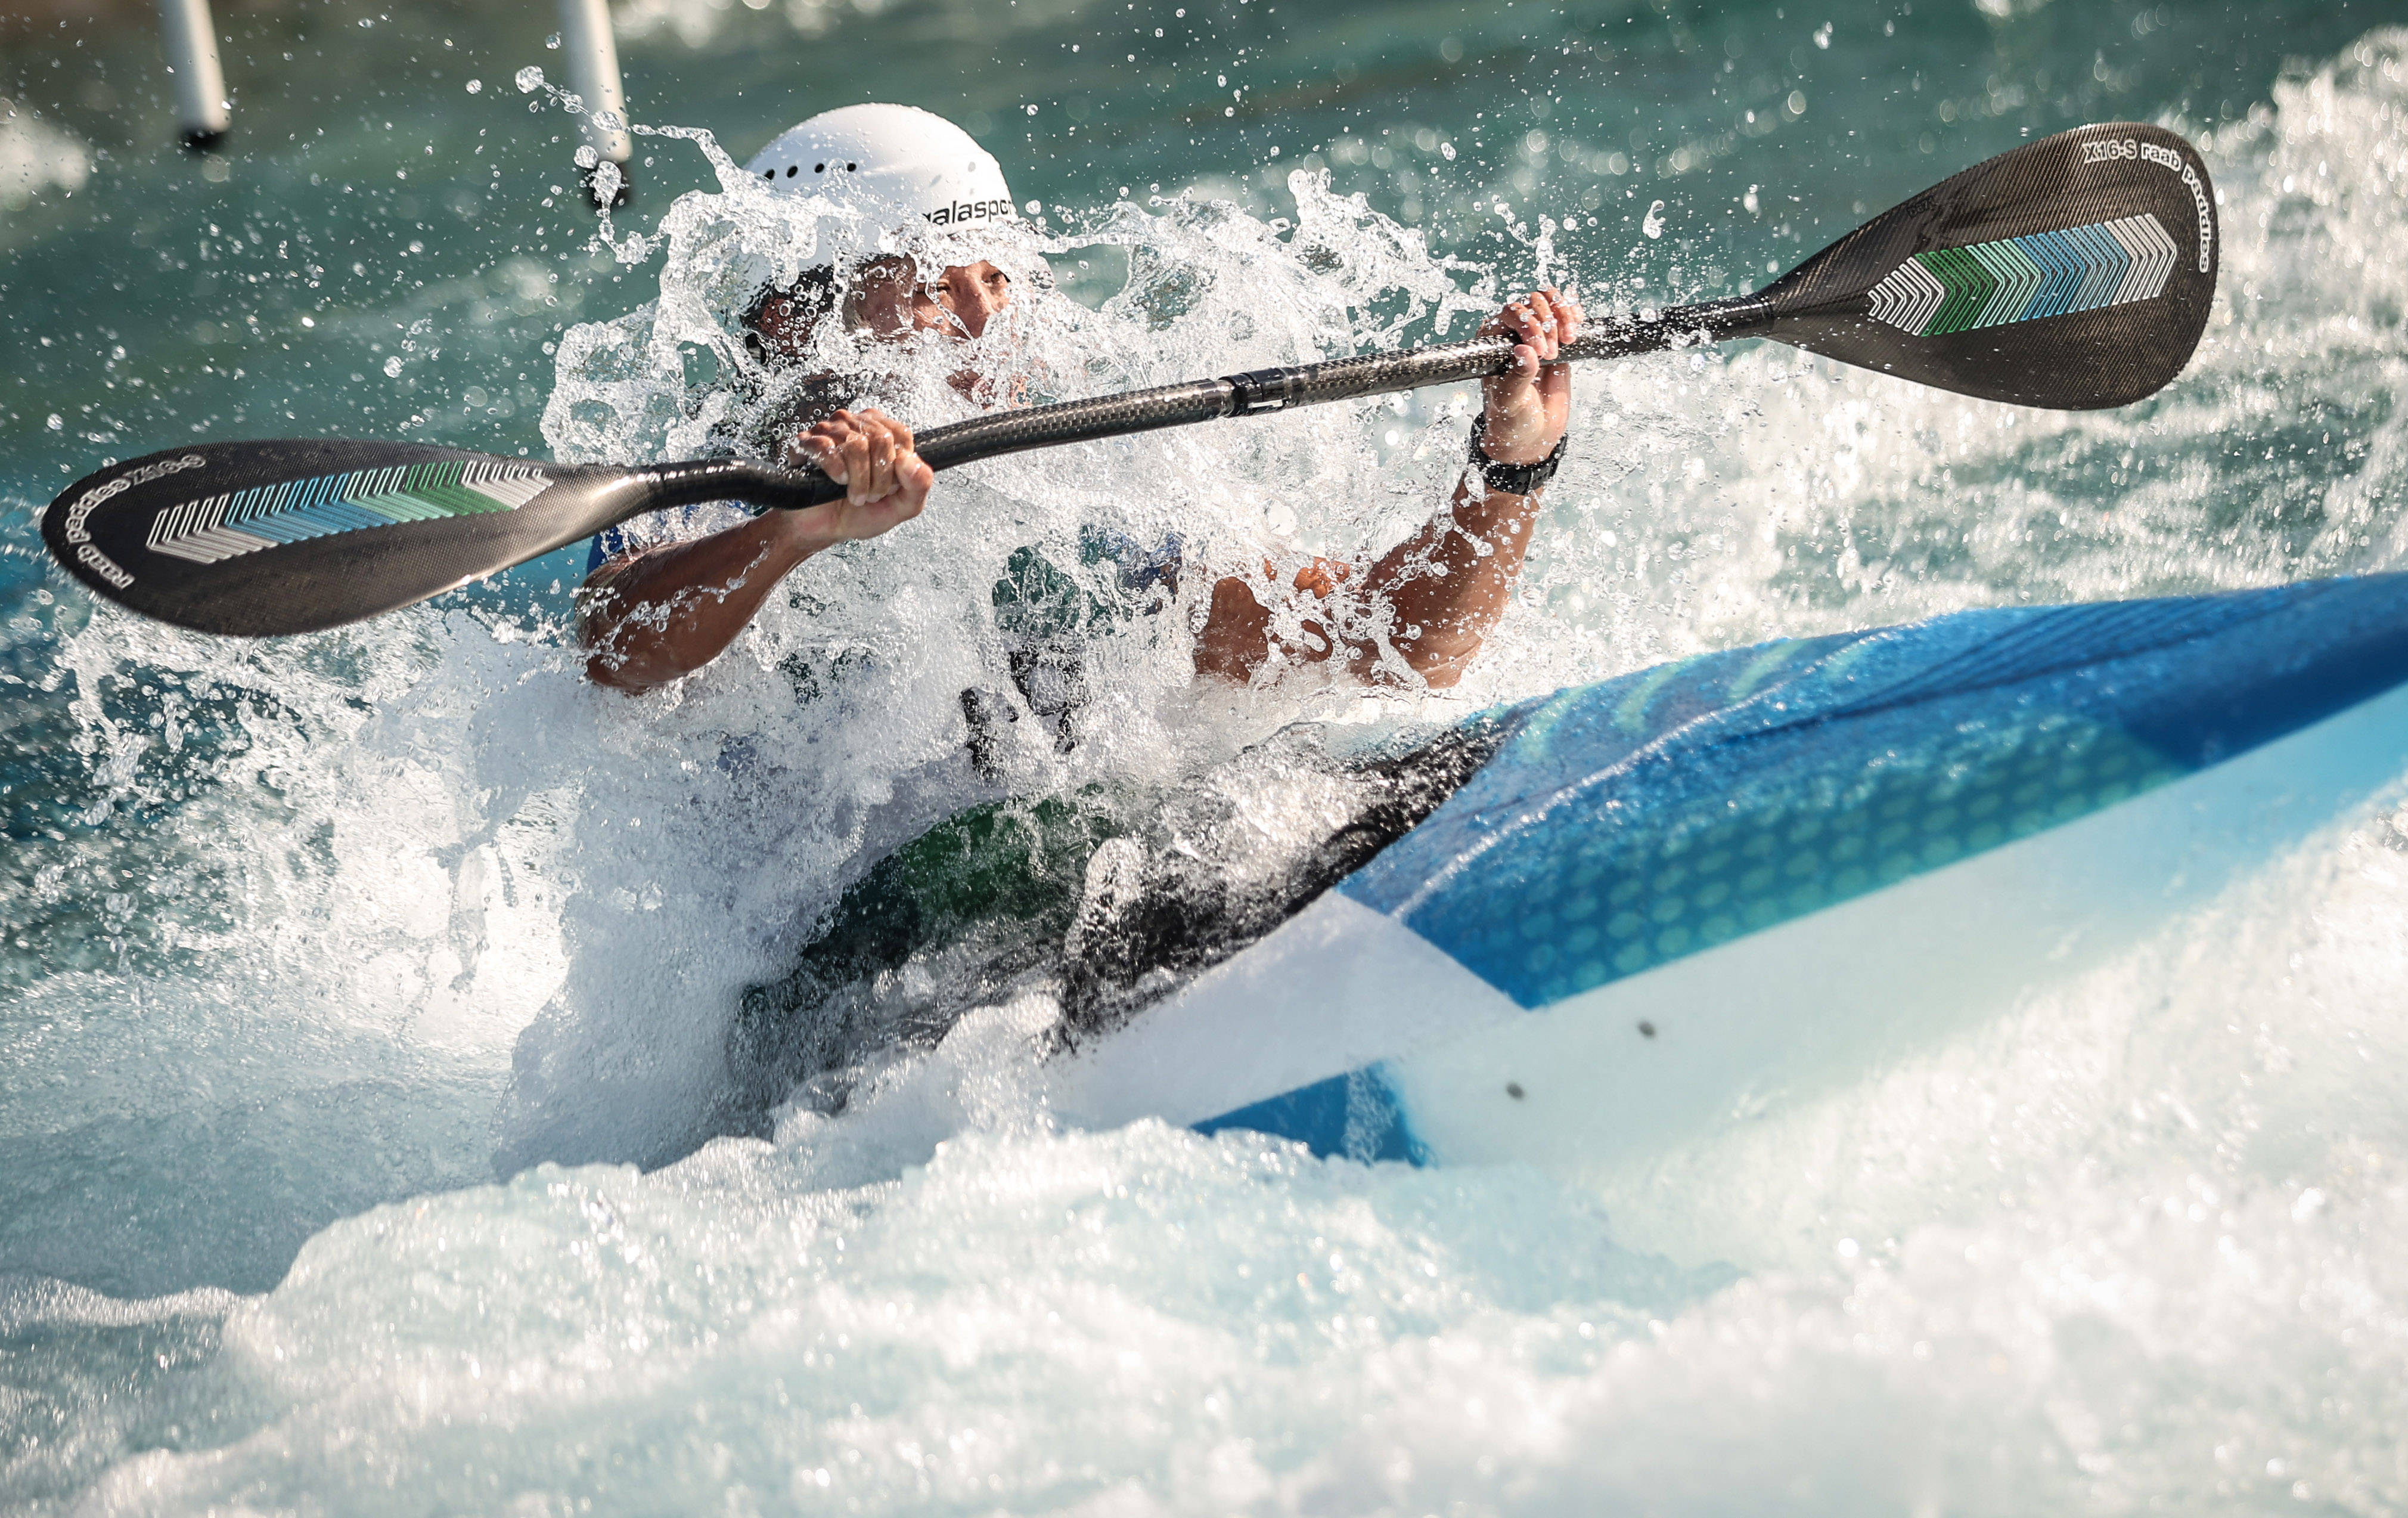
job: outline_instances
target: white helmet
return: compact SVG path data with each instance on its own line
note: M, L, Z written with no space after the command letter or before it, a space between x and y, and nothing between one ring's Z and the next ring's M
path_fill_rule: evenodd
M752 159L745 168L781 186L836 194L890 214L889 225L906 224L913 216L948 232L1016 221L1011 193L996 160L957 125L921 108L893 104L862 104L823 112L787 130Z

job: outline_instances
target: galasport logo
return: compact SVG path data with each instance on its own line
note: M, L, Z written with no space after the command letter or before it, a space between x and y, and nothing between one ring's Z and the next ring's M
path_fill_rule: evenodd
M105 556L92 542L87 523L93 510L126 490L179 472L202 467L206 461L200 455L189 455L143 466L85 492L65 509L61 533L66 542L77 545L75 557L120 590L134 584L134 576Z
M933 225L945 226L982 221L1016 219L1016 211L1009 198L976 202L956 202L928 213L926 218Z
M2211 269L2214 229L2208 194L2197 171L2174 150L2154 143L2143 143L2131 138L2102 138L2082 143L2085 164L2138 159L2178 174L2192 196L2199 235L2198 269L2203 273Z

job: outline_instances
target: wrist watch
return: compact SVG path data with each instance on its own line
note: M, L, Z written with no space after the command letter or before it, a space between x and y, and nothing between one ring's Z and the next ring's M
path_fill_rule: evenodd
M1555 475L1568 449L1569 428L1546 458L1531 464L1509 464L1491 459L1483 449L1487 419L1484 411L1475 417L1470 430L1469 461L1489 491L1528 496L1548 483Z

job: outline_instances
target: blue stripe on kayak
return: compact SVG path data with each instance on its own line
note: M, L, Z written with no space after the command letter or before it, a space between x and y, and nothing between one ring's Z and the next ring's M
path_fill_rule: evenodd
M1427 1164L1427 1149L1412 1135L1405 1111L1378 1065L1342 1074L1193 1125L1197 1132L1209 1135L1231 1129L1262 1133L1302 1142L1319 1158L1341 1157L1364 1162L1400 1161L1418 1165Z
M2079 817L2296 730L2408 680L2408 574L2214 596L1960 614L1905 628L1813 641L1800 656L1770 660L1768 648L1730 650L1564 694L1506 715L1515 730L1495 759L1428 819L1338 888L1395 918L1525 1006L1541 1006Z

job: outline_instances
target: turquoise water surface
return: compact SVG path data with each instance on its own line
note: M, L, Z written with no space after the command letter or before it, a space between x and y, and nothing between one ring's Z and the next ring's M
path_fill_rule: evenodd
M2408 15L2396 7L1933 0L1730 7L1105 0L633 0L616 12L639 138L636 201L601 227L578 195L575 118L523 70L562 75L543 7L340 4L223 13L236 129L221 159L176 151L149 15L0 20L0 1505L16 1511L2247 1511L2407 1508L2408 1248L2408 829L2384 806L2096 972L2033 982L1978 1036L1907 1048L1838 1094L1740 1111L1597 1193L1530 1172L1351 1166L1237 1134L1057 1132L1035 1093L1027 1037L1052 1016L1042 976L996 997L935 956L880 991L981 1015L937 1057L882 1056L877 1121L790 1109L772 1140L727 1139L726 1032L739 990L788 965L804 925L896 845L966 803L1192 781L1275 848L1316 828L1326 796L1240 750L1283 724L1432 721L1700 651L1979 606L2162 594L2401 566L2408 360ZM1181 538L1203 562L1380 550L1426 515L1460 459L1467 394L1441 393L996 461L948 477L921 522L810 565L719 665L638 702L588 687L563 626L574 554L374 624L275 643L217 643L99 610L41 555L36 513L100 463L204 436L408 437L535 457L679 457L732 417L724 318L781 226L721 189L710 149L743 158L796 118L864 98L914 102L962 121L1037 206L1044 260L996 356L1067 396L1426 340L1543 277L1608 310L1749 290L1889 203L2023 139L2097 119L2161 121L2200 143L2223 195L2223 288L2193 370L2148 403L2073 417L1945 398L1760 345L1600 367L1580 377L1573 442L1518 603L1460 693L1194 689L1184 601L1092 629L1090 726L1068 753L1023 730L992 781L964 761L961 692L1007 681L996 582L1029 548L1107 598L1092 534Z

